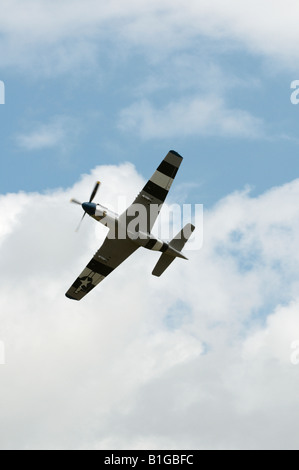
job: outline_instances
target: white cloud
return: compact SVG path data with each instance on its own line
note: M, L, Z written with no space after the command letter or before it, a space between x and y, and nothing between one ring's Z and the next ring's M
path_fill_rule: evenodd
M298 4L295 0L275 0L260 2L256 0L229 0L224 3L220 0L204 0L200 2L192 0L187 3L180 0L167 0L127 1L125 6L120 0L109 2L90 0L83 3L76 0L68 0L62 3L54 0L39 2L28 0L25 4L19 0L3 0L1 6L0 30L2 34L0 45L2 65L15 66L36 65L34 73L56 73L85 64L94 65L99 51L107 45L107 39L115 46L119 45L136 48L144 47L154 57L167 55L171 51L184 49L204 37L218 41L222 48L224 43L232 44L236 43L253 53L276 59L293 67L298 57L298 30L297 26Z
M127 108L121 111L119 119L119 128L125 131L134 131L140 134L144 139L157 138L168 138L178 136L189 136L193 135L216 136L241 137L254 138L262 136L264 132L264 125L262 120L253 116L248 112L238 109L229 108L222 99L214 96L208 96L206 97L197 97L189 99L183 99L177 102L171 102L162 109L155 109L149 101L145 100L133 104Z
M62 150L66 149L67 144L70 140L70 135L75 135L78 130L78 125L75 120L65 116L56 116L47 124L38 124L32 125L33 129L16 137L16 140L19 146L26 150L30 151L58 147Z
M0 340L5 342L7 366L0 366L0 442L1 448L258 448L297 448L298 370L289 360L292 351L290 342L299 339L298 301L299 225L299 180L273 190L255 199L247 192L232 194L205 213L204 246L200 252L189 253L190 261L177 260L159 280L150 275L158 254L140 250L79 304L64 298L65 292L98 247L104 234L97 231L95 222L88 218L78 235L73 232L81 215L79 208L68 204L71 195L86 200L99 174L103 183L97 199L113 207L120 193L132 198L144 183L131 164L118 167L99 167L70 189L44 194L15 194L1 197L0 276Z
M254 358L258 358L264 362L269 360L276 361L280 364L285 365L290 365L290 357L293 350L292 347L292 343L299 340L298 309L299 305L298 300L289 303L287 306L278 306L274 313L267 318L265 327L259 330L251 335L244 344L243 353L245 360L254 360Z

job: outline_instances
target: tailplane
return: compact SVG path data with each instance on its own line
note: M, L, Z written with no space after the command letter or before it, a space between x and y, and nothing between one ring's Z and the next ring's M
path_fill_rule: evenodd
M187 224L171 241L168 246L168 249L162 254L157 263L152 273L155 276L160 277L163 273L170 265L176 257L181 257L179 258L187 259L181 252L186 243L189 239L195 229L195 226L191 224Z

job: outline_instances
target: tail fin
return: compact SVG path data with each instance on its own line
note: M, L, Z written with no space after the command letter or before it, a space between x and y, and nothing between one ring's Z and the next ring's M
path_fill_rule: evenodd
M155 276L160 277L163 273L170 265L176 257L180 257L187 259L182 255L180 256L180 253L183 248L195 229L195 226L191 224L187 224L174 238L169 244L169 247L167 251L161 255L152 273Z

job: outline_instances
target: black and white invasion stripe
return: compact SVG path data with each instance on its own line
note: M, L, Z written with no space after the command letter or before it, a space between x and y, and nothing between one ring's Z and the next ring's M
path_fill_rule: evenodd
M176 151L171 150L167 155L151 178L147 183L143 189L148 195L162 202L164 202L182 161L183 159Z

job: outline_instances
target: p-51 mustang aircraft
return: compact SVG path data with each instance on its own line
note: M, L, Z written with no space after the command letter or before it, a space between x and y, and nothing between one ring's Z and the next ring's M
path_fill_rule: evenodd
M134 202L124 213L119 216L99 204L92 203L101 183L96 184L89 201L82 204L84 212L81 222L87 214L109 228L108 234L103 244L71 287L66 294L67 298L79 301L103 280L123 262L140 247L163 253L155 266L152 274L159 277L166 270L176 257L187 259L181 252L195 228L192 224L188 224L168 243L158 239L150 233L152 229L183 159L177 152L171 150L167 155L151 178L137 197ZM81 203L73 198L71 202L81 205Z

